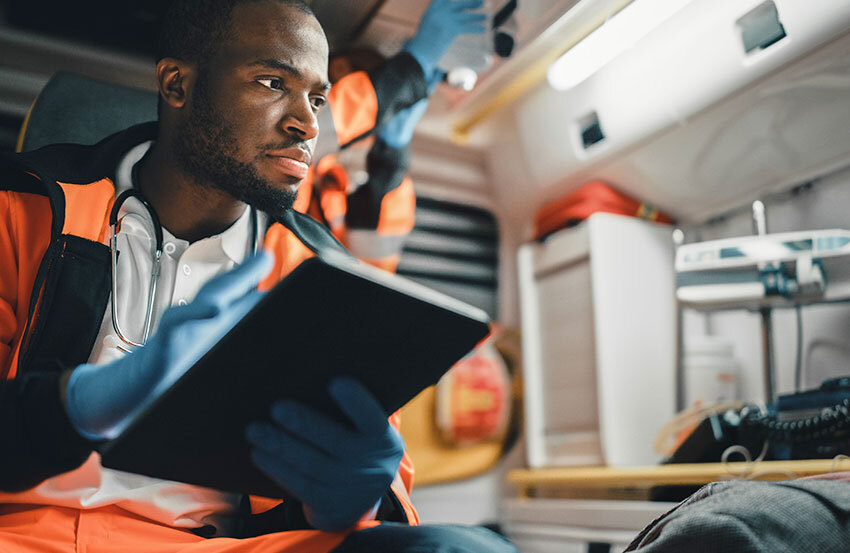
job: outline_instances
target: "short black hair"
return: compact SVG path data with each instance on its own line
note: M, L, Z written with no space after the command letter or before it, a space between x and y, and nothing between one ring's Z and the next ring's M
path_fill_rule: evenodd
M262 0L173 0L165 14L160 30L157 52L157 60L168 57L202 63L210 58L228 30L230 15L236 5ZM315 17L314 12L304 0L272 0L290 6Z

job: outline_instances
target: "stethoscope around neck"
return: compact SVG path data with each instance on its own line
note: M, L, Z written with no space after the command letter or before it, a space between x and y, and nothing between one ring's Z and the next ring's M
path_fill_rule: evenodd
M111 291L112 295L111 308L113 329L121 342L116 346L123 351L129 353L135 348L143 346L148 341L153 320L154 305L158 280L161 273L161 262L163 250L163 229L156 211L138 188L138 169L140 164L136 163L133 167L131 175L133 187L121 193L116 199L110 212L109 221L111 233L109 243L111 258ZM121 221L119 217L119 212L125 201L134 196L147 211L153 227L155 240L155 247L149 287L142 340L138 342L134 341L121 329L118 316L117 297L118 284L117 279L117 273L118 253L117 242ZM251 220L254 239L252 243L252 254L256 254L261 240L257 211L251 206Z

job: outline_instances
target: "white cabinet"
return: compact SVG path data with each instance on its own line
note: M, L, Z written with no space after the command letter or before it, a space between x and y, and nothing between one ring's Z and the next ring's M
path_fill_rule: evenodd
M530 467L569 465L607 464L616 466L653 464L659 460L651 448L658 429L673 416L675 404L676 314L674 299L672 228L629 217L599 213L574 228L557 232L541 243L526 244L519 249L519 269L523 343L526 439Z

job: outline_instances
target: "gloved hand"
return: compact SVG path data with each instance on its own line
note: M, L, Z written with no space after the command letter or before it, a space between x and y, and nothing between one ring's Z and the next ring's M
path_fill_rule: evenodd
M402 437L389 424L382 407L367 389L351 378L337 378L330 383L330 395L354 426L344 425L298 402L287 399L277 402L271 410L272 422L254 422L246 430L246 437L254 447L252 457L255 464L272 479L291 492L303 503L306 517L315 528L326 531L342 530L352 525L377 506L393 480L404 452Z
M481 9L483 5L483 0L433 0L421 19L416 35L401 48L414 56L420 64L427 79L431 79L439 61L448 50L455 38L462 34L479 34L485 31L484 23L487 15L471 12Z
M79 365L70 375L66 389L66 408L72 425L83 436L91 440L113 439L127 426L140 411L172 384L259 301L263 294L257 291L257 285L273 266L273 256L267 252L261 252L234 269L211 280L201 288L194 300L189 305L169 308L163 315L156 332L144 346L123 357L104 365Z
M427 109L428 97L443 78L444 74L441 70L435 70L427 83L427 97L400 111L396 114L379 129L378 136L383 142L393 148L399 149L407 146L410 142L417 124Z

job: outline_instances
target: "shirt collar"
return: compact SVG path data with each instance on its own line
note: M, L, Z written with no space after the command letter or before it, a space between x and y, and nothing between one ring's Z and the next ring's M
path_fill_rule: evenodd
M234 263L241 264L252 249L254 237L251 220L251 215L252 209L247 205L242 215L227 229L219 235L222 250Z
M132 178L132 170L135 164L141 160L150 148L154 141L148 141L139 144L128 151L123 157L119 163L116 170L116 180L115 184L116 192L116 196L124 191L133 187Z

